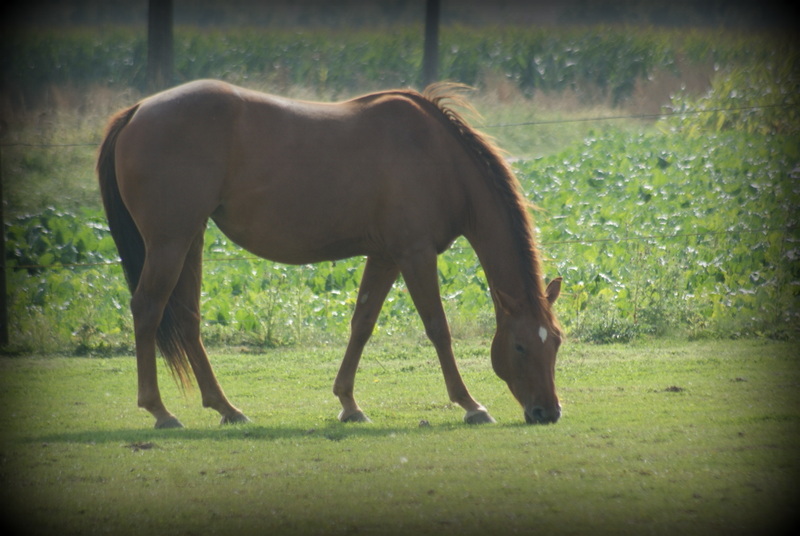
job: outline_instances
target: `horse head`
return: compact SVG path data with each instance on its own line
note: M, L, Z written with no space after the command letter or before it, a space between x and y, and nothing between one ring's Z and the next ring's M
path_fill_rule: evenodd
M556 423L562 414L555 386L555 366L557 353L561 343L562 335L555 322L542 320L542 313L534 314L520 300L511 297L501 291L493 291L497 312L497 329L492 345L491 353L493 369L497 375L507 383L512 393L523 407L526 423L533 424ZM552 306L560 292L561 278L556 278L548 286L546 292L547 306Z

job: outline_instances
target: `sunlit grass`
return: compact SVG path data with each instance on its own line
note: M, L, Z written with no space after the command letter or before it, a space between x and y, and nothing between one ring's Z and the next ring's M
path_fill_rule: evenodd
M117 534L255 533L480 534L497 530L559 534L649 534L770 533L791 520L797 500L799 406L795 386L800 379L790 345L752 341L647 344L602 347L566 344L556 372L565 416L556 426L524 426L521 411L503 383L490 370L487 340L458 341L456 349L466 383L499 421L496 425L473 428L461 423L462 410L449 404L431 345L386 337L368 347L357 379L356 396L374 422L368 425L343 425L334 420L339 406L329 389L344 345L266 351L263 355L220 355L213 358L221 381L232 400L254 420L250 425L220 428L215 413L201 408L197 392L181 396L166 374L161 377L165 401L188 427L177 431L153 431L150 415L135 408L134 361L130 358L91 359L3 358L0 402L7 410L1 417L4 484L1 495L14 519L34 531L85 532L92 529Z

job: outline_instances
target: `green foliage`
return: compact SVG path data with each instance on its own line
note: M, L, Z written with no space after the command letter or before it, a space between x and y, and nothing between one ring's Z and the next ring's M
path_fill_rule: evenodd
M798 330L798 288L796 207L800 204L800 192L793 177L800 150L789 138L729 133L694 140L673 136L620 133L608 130L587 139L584 145L519 167L525 189L532 193L532 201L545 210L538 215L545 255L567 281L567 295L558 310L573 334L589 341L627 340L642 332L660 335L679 330L696 336L762 334L785 336Z
M102 263L116 257L116 249L107 229L107 224L103 216L95 211L81 210L76 214L69 214L50 207L37 214L18 217L7 227L6 236L10 246L7 256L7 263L10 268L38 265L48 267L60 264L91 263ZM26 268L32 273L40 273L43 268Z
M117 257L116 249L102 214L86 209L75 214L63 213L50 208L36 215L17 218L6 227L8 245L6 261L7 265L12 336L12 348L45 352L91 353L98 354L128 350L131 345L132 322L127 307L129 293L119 265L107 263Z

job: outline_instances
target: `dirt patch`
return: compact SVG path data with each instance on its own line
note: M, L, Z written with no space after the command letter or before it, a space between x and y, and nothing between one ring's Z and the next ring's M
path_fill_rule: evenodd
M623 101L622 105L629 112L639 114L654 114L662 112L664 106L670 103L672 95L680 92L684 92L692 96L700 96L711 90L711 82L714 75L714 66L712 62L691 62L679 58L676 62L674 69L660 69L651 74L647 79L639 79L636 84L631 96Z
M124 446L127 448L130 448L134 452L138 452L142 450L149 450L157 448L156 444L152 442L135 442Z

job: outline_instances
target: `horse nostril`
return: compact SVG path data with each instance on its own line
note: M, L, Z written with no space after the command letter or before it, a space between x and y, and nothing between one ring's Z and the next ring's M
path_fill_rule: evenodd
M559 420L561 412L560 407L556 407L554 411L550 412L540 406L535 406L524 411L526 423L531 424L541 424L554 423Z

